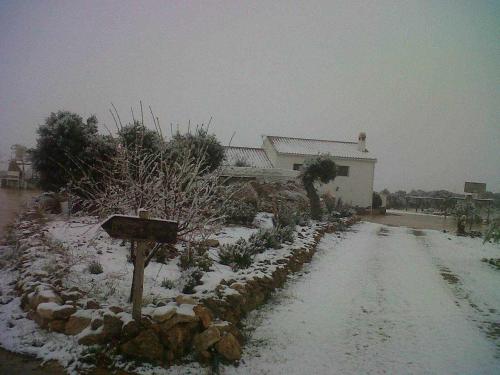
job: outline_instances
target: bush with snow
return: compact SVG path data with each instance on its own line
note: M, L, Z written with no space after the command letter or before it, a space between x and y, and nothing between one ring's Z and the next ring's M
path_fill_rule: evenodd
M230 266L234 269L242 269L250 267L253 261L254 256L256 251L255 247L250 243L243 239L239 239L236 243L232 244L228 244L222 245L219 251L219 263Z
M227 202L224 206L224 210L225 222L229 224L236 224L251 225L257 213L257 207L250 203L242 201L236 201L232 200Z
M90 273L93 274L99 274L103 273L103 266L97 261L92 261L88 266L87 268Z

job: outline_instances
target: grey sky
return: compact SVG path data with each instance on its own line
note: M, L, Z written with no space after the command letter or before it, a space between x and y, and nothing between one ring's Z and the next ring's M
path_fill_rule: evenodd
M270 134L345 140L355 140L359 131L366 131L368 148L377 155L375 188L404 189L414 188L463 190L463 180L487 181L488 190L500 191L500 3L496 1L386 1L360 2L350 1L263 1L259 2L117 1L0 1L0 153L5 154L12 143L34 144L36 126L52 111L67 109L87 116L95 112L101 122L114 126L108 111L111 101L117 106L123 119L130 120L130 106L136 106L139 100L151 105L165 128L174 123L184 128L189 120L193 123L205 122L213 115L213 130L225 144L235 131L234 145L258 146L261 142L260 134Z

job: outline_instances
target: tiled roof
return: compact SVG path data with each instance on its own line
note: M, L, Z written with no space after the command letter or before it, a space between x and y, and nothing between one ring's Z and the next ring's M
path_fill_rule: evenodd
M329 154L335 157L355 159L359 159L376 160L374 156L369 152L363 152L359 151L357 142L348 142L325 140L297 138L274 136L266 136L278 153L288 154L307 155Z
M243 162L247 164L251 167L262 168L273 168L273 166L264 150L261 148L237 147L229 146L225 146L225 152L226 160L223 164L233 166L239 161Z

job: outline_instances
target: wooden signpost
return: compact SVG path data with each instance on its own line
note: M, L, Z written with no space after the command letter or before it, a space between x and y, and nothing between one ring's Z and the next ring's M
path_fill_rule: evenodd
M159 243L175 243L178 229L178 223L174 221L155 219L149 219L149 214L147 210L141 209L138 212L138 217L119 215L112 216L100 226L113 238L132 240L138 241L135 251L135 256L133 282L132 315L136 321L140 321L141 317L141 312L143 291L145 255L147 248L147 241L153 241Z

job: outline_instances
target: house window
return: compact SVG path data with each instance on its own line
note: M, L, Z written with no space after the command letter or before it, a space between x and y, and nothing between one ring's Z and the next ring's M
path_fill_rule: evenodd
M293 170L298 170L296 171L302 170L302 168L303 164L293 164Z
M349 176L349 166L337 166L337 176Z

